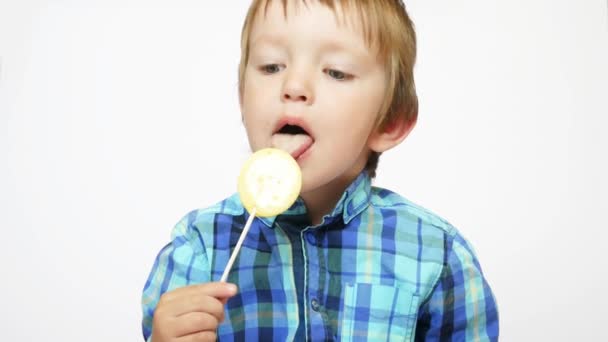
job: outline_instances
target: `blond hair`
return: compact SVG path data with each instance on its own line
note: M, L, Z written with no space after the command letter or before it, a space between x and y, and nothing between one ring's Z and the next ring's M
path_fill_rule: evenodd
M413 73L416 56L416 37L414 27L401 0L315 0L335 11L337 5L344 9L343 13L348 13L349 9L355 8L364 27L364 38L369 47L376 47L379 56L386 66L388 78L385 99L378 114L375 129L383 129L398 120L405 120L405 122L415 122L418 114L418 102ZM243 94L245 71L249 57L249 39L255 16L261 8L266 12L269 4L272 0L253 0L243 25L241 37L241 57L239 65L239 96ZM376 152L372 151L364 168L374 178L380 154ZM285 16L287 9L287 0L281 0ZM299 0L304 2L308 0Z

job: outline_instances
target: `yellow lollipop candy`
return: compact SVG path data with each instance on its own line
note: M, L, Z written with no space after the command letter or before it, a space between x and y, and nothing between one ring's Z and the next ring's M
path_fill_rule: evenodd
M238 193L245 208L251 213L255 210L256 216L264 217L275 216L287 210L295 201L300 193L302 177L299 166L292 156L283 150L271 148L267 148L258 151L251 156L242 167L238 180Z
M237 243L231 255L220 281L225 282L255 215L262 217L276 216L289 208L295 201L300 193L302 178L299 166L292 156L285 151L273 148L266 148L256 152L245 162L238 178L238 192L242 203L250 214Z

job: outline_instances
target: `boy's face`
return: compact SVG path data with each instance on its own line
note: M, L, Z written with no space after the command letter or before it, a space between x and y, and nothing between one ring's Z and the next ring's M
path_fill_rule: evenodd
M364 167L370 150L368 141L385 95L386 81L385 67L375 52L366 45L358 15L352 12L343 17L339 8L335 11L315 1L303 2L289 0L286 18L280 1L272 1L265 16L263 8L258 13L252 27L249 41L250 55L245 71L241 102L241 109L250 145L253 151L268 147L284 149L291 153L301 166L303 177L303 194L331 183L343 184L352 180Z

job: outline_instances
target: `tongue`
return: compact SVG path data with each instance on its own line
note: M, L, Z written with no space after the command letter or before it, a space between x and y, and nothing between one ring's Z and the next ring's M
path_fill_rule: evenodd
M313 143L312 139L309 135L305 134L285 134L279 133L273 135L272 139L272 143L273 147L283 150L291 154L295 159L306 150Z

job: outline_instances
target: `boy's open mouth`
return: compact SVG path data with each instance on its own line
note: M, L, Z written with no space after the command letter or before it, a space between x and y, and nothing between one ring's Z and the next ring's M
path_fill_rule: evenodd
M281 149L291 154L293 158L297 160L301 156L311 147L314 142L314 140L306 129L297 123L284 120L279 123L278 128L273 135L271 142L273 147Z

